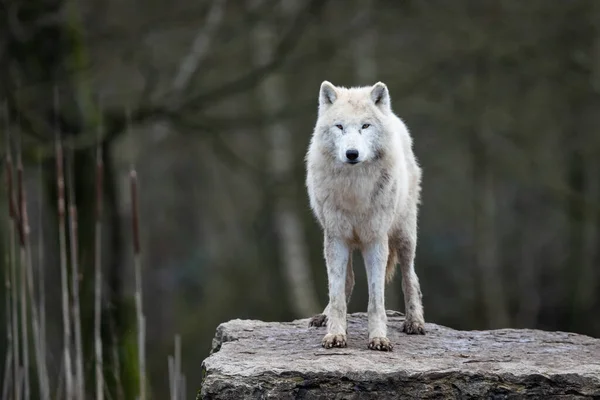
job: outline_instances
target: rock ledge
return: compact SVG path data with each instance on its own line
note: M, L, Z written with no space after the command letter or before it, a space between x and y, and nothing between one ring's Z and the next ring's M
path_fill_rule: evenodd
M600 398L600 339L570 333L520 329L507 329L488 331L459 331L429 323L425 325L428 331L426 336L408 336L400 331L403 319L402 313L388 311L388 335L395 347L392 353L367 350L367 318L365 312L348 315L348 348L323 350L320 344L326 328L308 328L308 318L286 323L236 319L219 325L211 354L202 364L204 378L197 399L435 399L567 399Z

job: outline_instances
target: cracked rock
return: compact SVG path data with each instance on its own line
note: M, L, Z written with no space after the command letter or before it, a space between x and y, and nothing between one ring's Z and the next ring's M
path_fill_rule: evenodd
M579 334L523 329L505 329L486 331L460 331L430 323L426 323L427 335L406 335L400 331L404 317L398 312L388 311L388 336L394 346L393 352L381 352L368 349L366 313L348 314L347 348L323 349L320 344L326 328L308 327L308 318L284 323L236 319L222 324L218 327L211 354L202 364L204 376L198 399L479 399L600 399L600 340Z

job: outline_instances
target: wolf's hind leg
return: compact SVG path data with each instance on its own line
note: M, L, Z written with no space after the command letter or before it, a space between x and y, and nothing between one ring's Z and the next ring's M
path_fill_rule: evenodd
M413 213L404 220L404 224L398 236L394 242L397 244L397 253L402 275L402 286L404 297L406 318L403 327L403 331L408 334L425 334L425 329L424 314L422 302L422 295L419 281L414 268L414 262L416 250L417 238L416 213Z

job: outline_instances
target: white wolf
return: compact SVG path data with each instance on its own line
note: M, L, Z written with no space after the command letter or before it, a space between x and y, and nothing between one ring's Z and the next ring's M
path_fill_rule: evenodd
M417 217L420 198L421 171L412 149L412 140L404 123L392 112L389 91L384 83L379 82L370 87L346 88L336 86L325 80L320 86L318 117L306 157L307 167L306 181L311 207L324 232L324 249L329 285L329 302L323 313L313 317L310 322L311 327L327 324L327 332L321 344L326 348L346 346L347 325L346 320L347 305L354 285L354 275L351 262L351 252L356 248L361 249L367 272L369 297L368 311L369 349L390 351L393 347L387 337L387 320L384 302L384 284L392 278L397 262L401 267L406 317L402 330L409 334L425 334L421 289L414 268L414 260L417 241Z

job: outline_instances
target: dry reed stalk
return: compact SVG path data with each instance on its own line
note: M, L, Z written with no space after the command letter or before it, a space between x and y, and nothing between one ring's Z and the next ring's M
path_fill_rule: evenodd
M38 242L38 280L39 302L40 326L41 350L41 360L44 374L48 380L47 362L46 335L45 286L44 255L44 246L43 223L42 214L43 216L43 203L40 199L38 202L38 225L39 229ZM43 191L43 175L42 164L41 160L38 164L38 178L40 198L42 197Z
M179 334L176 334L174 338L174 356L170 355L168 357L169 377L170 399L173 400L180 400L185 399L186 393L186 378L181 372L181 338Z
M7 151L5 162L5 169L7 192L7 199L9 222L9 249L8 253L9 263L9 273L11 284L10 302L11 308L11 323L10 327L12 330L11 334L12 346L12 376L13 398L17 400L20 396L19 379L20 357L18 326L19 325L18 310L18 293L16 259L15 253L16 243L16 236L15 229L17 217L16 207L14 203L13 172L13 168L11 152L11 146L8 110L5 105L4 111L5 119L5 128Z
M112 346L113 371L117 392L117 400L125 400L123 387L121 379L120 366L120 362L118 350L119 342L116 333L115 324L112 316L109 320L110 332L111 330Z
M85 385L83 371L83 354L81 328L81 324L79 294L79 271L78 248L78 221L73 172L74 155L72 151L68 153L67 162L67 186L69 207L69 235L71 262L71 280L72 302L72 312L75 341L75 359L76 375L75 384L77 399L85 400Z
M146 351L145 347L146 329L146 319L144 315L141 315L139 322L140 327L139 334L139 339L142 344L139 350L141 353L139 357L143 362L140 368L140 376L144 379L141 379L140 384L140 400L145 400L147 395L146 394L147 390L146 371Z
M10 345L7 349L7 355L5 361L5 365L3 381L2 392L2 400L8 400L8 396L12 385L12 381L11 376L12 370L11 366L12 362L12 348Z
M187 396L187 389L186 378L184 374L181 374L180 385L179 384L180 390L180 399L178 400L186 400Z
M179 334L176 334L174 340L175 347L174 372L173 380L174 384L174 396L175 400L179 400L180 391L179 382L180 384L181 366L181 338Z
M20 135L17 141L17 175L18 217L19 247L21 256L19 265L20 273L20 282L19 280L20 291L22 352L22 369L24 374L23 379L24 389L23 396L25 400L29 400L30 396L29 361L28 321L27 304L27 273L25 245L25 238L26 234L24 230L23 217L25 210L23 179L23 168L20 144Z
M146 375L145 352L145 321L143 313L142 300L141 262L139 228L138 188L137 179L137 173L132 166L130 173L130 183L131 201L133 248L134 252L135 286L135 294L136 310L138 330L138 357L140 382L140 386L139 390L140 400L146 400Z
M58 212L59 232L60 260L62 302L63 324L63 345L65 388L65 400L72 400L73 396L72 379L71 352L70 350L71 344L69 294L66 246L65 211L65 192L63 158L63 149L59 131L58 121L56 121L55 132L56 163L57 179ZM54 94L54 106L57 120L59 111L58 92L55 87Z
M21 220L23 236L21 247L21 261L22 267L25 271L28 296L31 312L31 318L33 334L36 365L39 389L39 394L43 400L49 400L49 385L44 366L42 363L41 352L41 346L42 339L40 335L39 318L35 296L33 278L33 266L30 239L30 229L29 225L26 198L24 187L20 185L21 192L19 196L22 202L21 209ZM19 164L22 168L22 165L19 154Z
M103 365L103 352L101 336L101 326L102 270L101 258L102 246L102 222L103 200L103 182L104 168L103 161L102 144L98 141L96 153L96 174L95 178L96 190L95 197L96 197L95 220L95 254L94 267L95 271L94 314L94 334L95 356L96 361L95 365L96 385L96 400L104 400ZM102 125L100 124L98 131L99 139L102 133Z
M4 269L5 275L5 288L6 322L5 320L6 328L6 344L7 350L5 360L4 374L2 388L3 388L2 395L2 400L7 399L12 372L12 330L11 299L10 293L11 288L10 277L10 266ZM7 249L5 260L7 266L9 266L10 261L8 255L11 249Z
M7 350L5 360L4 374L2 388L2 400L6 399L8 395L9 387L12 376L12 325L11 302L11 298L10 267L8 267L10 262L8 254L11 250L7 248L5 260L7 267L4 271L5 273L5 302L6 310L5 308L6 318L6 344Z
M175 373L174 360L173 356L169 355L168 358L168 364L169 380L170 396L170 400L177 400L176 396Z
M24 373L22 365L19 369L19 374L18 372L19 378L19 382L18 380L17 385L19 388L19 393L23 393L24 391L24 386L23 388L24 382ZM17 400L21 400L21 397L18 397Z
M54 399L62 399L64 380L65 382L64 371L65 373L64 362L65 361L64 357L60 357L60 365L59 372L57 376L58 382L56 383L55 394Z

